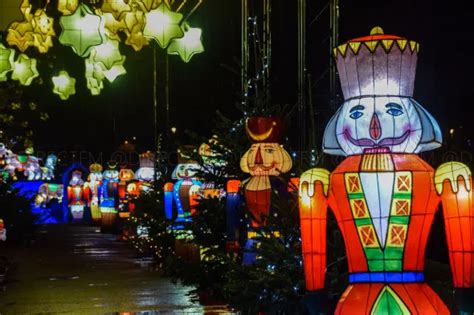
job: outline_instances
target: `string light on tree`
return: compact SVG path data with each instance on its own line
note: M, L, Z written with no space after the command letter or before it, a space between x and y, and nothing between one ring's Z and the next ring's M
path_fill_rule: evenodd
M76 92L75 87L76 79L73 78L69 76L69 74L65 71L60 71L58 76L52 78L52 79L54 86L53 93L59 95L61 99L61 100L65 100L69 99L70 96L75 94Z

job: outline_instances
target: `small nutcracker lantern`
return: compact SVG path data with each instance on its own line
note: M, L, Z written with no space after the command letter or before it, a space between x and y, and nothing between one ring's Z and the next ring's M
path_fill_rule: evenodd
M129 205L129 194L127 190L128 184L134 180L134 171L128 168L124 167L120 169L119 176L118 190L119 206L119 218L127 218L130 216Z
M246 203L248 209L252 215L249 225L246 248L250 250L254 245L253 239L256 235L257 230L265 225L265 217L270 214L271 205L270 203L272 191L287 192L287 184L278 176L282 173L288 172L292 166L292 161L290 155L279 143L281 139L283 130L283 125L281 120L277 118L265 117L251 117L246 122L246 131L249 138L253 143L251 147L240 160L240 167L245 173L249 173L251 177L242 183L241 190L244 196ZM256 258L255 254L248 250L244 255L244 264L252 264ZM237 237L229 235L228 243L235 243ZM235 223L241 220L229 218L226 221ZM238 211L230 211L228 208L228 215L232 214L237 215ZM228 231L237 231L237 227L228 227ZM235 188L236 184L234 183L231 188ZM229 205L236 205L232 201ZM233 198L232 192L228 195Z
M178 149L178 163L172 174L172 179L177 181L174 183L166 183L164 187L165 213L167 219L171 219L176 218L176 222L189 221L191 216L194 212L195 205L196 207L199 190L202 184L195 176L199 166L197 162L192 160L190 151L195 151L194 147L188 146L183 146ZM173 203L176 209L173 211Z
M95 223L99 223L101 220L101 213L99 199L99 187L101 186L103 177L102 172L103 168L99 163L94 163L89 166L89 171L90 171L87 184L90 190L91 194L90 203L89 203L91 214L92 221Z
M73 220L83 220L84 210L89 201L89 190L84 184L82 177L82 171L76 170L72 172L71 179L67 188L67 194L68 202L71 213Z
M119 172L120 171L116 170L117 165L113 162L108 162L108 169L103 172L103 179L99 189L100 208L101 214L101 220L102 226L110 226L114 225L117 215L118 193Z
M453 162L443 164L436 171L416 154L438 148L442 139L440 129L436 121L413 97L414 80L419 46L416 42L397 36L385 35L380 27L375 27L369 36L351 40L335 49L335 55L345 101L326 127L322 148L326 153L346 157L332 173L318 168L305 172L300 179L299 198L303 259L307 290L317 293L324 288L326 263L326 215L328 207L332 210L344 238L349 270L349 285L337 305L335 314L450 314L449 310L440 298L426 283L424 277L424 255L428 237L438 205L442 203L452 273L460 311L472 312L474 276L474 203L471 172L464 164Z

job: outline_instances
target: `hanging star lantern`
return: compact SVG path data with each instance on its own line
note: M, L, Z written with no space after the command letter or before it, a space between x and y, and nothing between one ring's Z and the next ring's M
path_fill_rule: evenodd
M31 13L32 7L28 0L24 0L19 8L24 20L20 22L12 22L8 28L8 33L6 39L7 43L11 46L15 46L22 52L26 51L29 47L34 45L33 30L32 21L33 17Z
M75 87L76 79L73 78L69 76L69 74L65 71L60 71L58 76L53 77L52 80L54 85L53 92L55 94L59 95L59 96L61 100L65 100L69 99L70 96L75 94L76 92Z
M80 4L74 14L67 16L60 17L60 23L62 30L59 40L63 45L71 46L75 53L82 57L87 57L90 53L92 47L99 45L103 42L103 36L101 28L101 17L94 14L85 4Z
M152 10L157 8L162 1L160 0L135 0L135 3L140 7L142 11L146 12L150 12Z
M158 8L149 12L145 14L146 16L146 22L144 30L144 35L151 38L155 39L161 48L166 48L171 40L176 38L180 38L184 36L184 33L180 25L183 16L182 14L171 11L168 5L164 1Z
M20 54L17 59L14 63L14 67L12 75L12 79L19 81L21 85L28 86L32 83L33 79L39 76L36 66L37 66L37 62L35 58L30 58L24 54Z
M119 41L117 40L110 39L106 37L104 42L100 45L93 47L90 57L91 61L97 63L101 63L107 70L111 68L116 63L120 61L125 57L121 55L119 48Z
M59 12L60 12L64 15L72 15L76 10L79 4L79 0L58 0L58 4L57 8Z
M127 1L123 0L103 0L102 6L101 8L102 12L107 13L111 13L114 17L115 19L120 20L122 16L125 12L127 12L131 11L131 7L128 3L128 0Z
M204 52L204 47L201 40L202 30L199 28L192 28L186 25L187 30L186 31L184 37L177 39L173 39L170 44L168 48L168 53L171 54L179 55L184 62L188 63L193 56L200 53Z
M127 37L125 43L127 45L131 46L135 51L139 51L143 49L143 47L149 45L150 39L144 36L145 18L145 14L141 11L139 11L135 8L133 12L126 13L123 20L126 27L124 31Z
M96 10L96 14L101 16L104 21L104 23L105 35L111 39L118 40L120 40L119 34L117 33L126 29L125 19L123 18L120 20L116 20L114 16L110 13L105 13L99 10Z
M103 73L99 67L97 70L95 64L89 61L89 59L85 59L85 67L86 71L85 74L87 84L87 88L88 88L93 96L95 96L99 95L104 87L103 83L104 77Z
M12 49L7 48L2 44L0 42L0 82L3 82L7 80L6 74L13 70L14 66L14 61L15 51Z
M54 20L51 16L50 18L43 9L37 9L33 16L31 23L33 30L33 45L37 48L40 53L47 53L48 51L53 45L52 37L56 35L53 26Z

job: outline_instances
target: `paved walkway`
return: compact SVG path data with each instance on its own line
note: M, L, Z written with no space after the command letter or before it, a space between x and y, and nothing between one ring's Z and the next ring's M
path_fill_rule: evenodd
M189 289L171 284L167 279L161 278L148 262L134 258L135 253L124 243L115 241L114 236L100 233L98 228L79 226L50 226L39 229L37 242L30 248L18 250L0 250L0 256L7 254L12 263L9 273L6 292L0 292L0 314L177 314L226 314L223 307L203 307L192 302L187 296Z

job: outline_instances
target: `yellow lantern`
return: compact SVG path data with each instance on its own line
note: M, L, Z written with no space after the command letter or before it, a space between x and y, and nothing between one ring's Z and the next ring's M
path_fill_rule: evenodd
M39 76L36 66L37 66L37 62L35 58L30 58L24 54L20 54L14 64L14 67L12 75L12 79L19 81L21 85L28 86L31 84L33 79Z
M65 71L60 71L58 76L52 78L52 79L54 86L53 93L59 95L62 101L63 100L67 100L70 96L75 94L76 92L75 87L76 79L73 78L69 76L69 74Z
M101 8L102 12L107 13L111 13L114 17L115 19L120 20L121 16L126 12L132 11L131 10L131 6L127 3L130 1L126 0L103 0L103 3Z
M125 44L130 46L136 51L140 51L143 47L148 45L150 40L144 36L145 18L145 14L141 11L136 8L131 12L127 12L125 15L123 20L125 24L125 33L127 37L125 43Z
M76 10L79 4L79 0L58 0L58 11L62 13L64 15L72 15Z
M182 14L171 11L167 3L163 2L158 8L149 12L145 14L146 18L146 22L143 34L147 37L153 38L158 43L161 48L166 48L171 40L175 38L180 38L184 36L184 33L180 25L183 16Z

